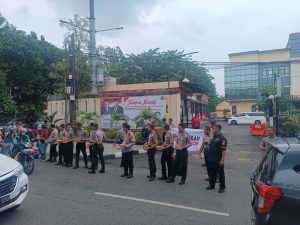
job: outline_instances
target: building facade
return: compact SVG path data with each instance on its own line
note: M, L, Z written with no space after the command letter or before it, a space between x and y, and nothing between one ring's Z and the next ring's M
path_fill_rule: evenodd
M193 116L197 113L204 117L205 115L205 109L208 102L208 96L202 91L200 86L195 84L177 81L172 81L170 82L144 83L140 84L116 85L117 84L108 85L98 90L98 94L79 99L76 100L76 120L80 121L81 117L80 112L96 112L100 119L104 115L103 104L106 99L118 99L122 105L125 112L126 108L135 106L129 106L123 101L130 99L144 99L147 97L152 98L157 95L165 101L164 117L173 119L174 124L184 123L190 126ZM68 123L70 120L70 100L65 100L64 96L49 96L47 104L47 114L50 115L55 112L57 112L56 119L65 119ZM101 127L101 121L99 118L99 123Z
M263 87L272 88L276 88L276 79L281 79L282 92L287 95L300 95L300 33L291 33L286 48L280 49L261 51L257 50L253 51L229 54L230 65L226 66L224 70L225 76L225 99L231 104L231 111L233 115L242 112L256 111L257 109L256 103L259 98L259 92Z

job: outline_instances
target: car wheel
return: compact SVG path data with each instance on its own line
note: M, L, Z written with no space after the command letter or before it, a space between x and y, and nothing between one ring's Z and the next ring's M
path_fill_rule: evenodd
M231 121L231 125L237 125L237 121L233 120Z

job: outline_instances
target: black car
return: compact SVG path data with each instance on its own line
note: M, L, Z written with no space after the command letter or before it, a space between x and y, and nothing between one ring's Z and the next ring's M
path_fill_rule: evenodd
M250 178L252 190L251 200L252 212L252 216L251 220L252 224L259 225L265 224L270 225L300 225L300 140L296 139L280 139L278 138L272 142L268 143L266 152L258 167L254 168L252 177Z

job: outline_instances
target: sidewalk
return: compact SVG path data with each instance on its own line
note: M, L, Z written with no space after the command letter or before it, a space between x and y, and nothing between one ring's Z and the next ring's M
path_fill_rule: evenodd
M104 158L107 159L111 159L120 158L121 156L121 151L118 149L113 147L113 144L109 143L104 143ZM146 152L143 150L141 145L135 145L133 148L134 154L141 154ZM73 153L75 157L76 150L75 146L77 145L75 143L74 146ZM47 150L47 155L49 155L50 149L50 145L48 145ZM82 161L83 157L82 153L80 153L80 154L80 158ZM88 147L87 149L87 155L89 156L90 153L89 152ZM58 146L57 149L58 151Z

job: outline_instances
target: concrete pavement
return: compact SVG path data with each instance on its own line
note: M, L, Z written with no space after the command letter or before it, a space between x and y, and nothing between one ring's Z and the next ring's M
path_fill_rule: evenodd
M0 214L0 224L11 225L48 225L52 224L71 225L88 225L98 224L113 225L120 224L124 225L173 224L196 225L200 224L209 225L250 225L250 194L249 177L253 167L260 159L263 154L258 148L259 138L248 136L248 127L242 126L231 127L224 124L224 130L229 142L227 158L225 162L226 181L227 189L224 194L217 193L217 189L212 191L204 190L208 183L204 181L207 176L205 170L201 165L203 161L193 153L189 153L189 162L187 182L184 186L178 185L179 177L176 183L168 184L162 181L149 182L146 177L149 173L146 154L134 155L135 170L133 179L120 178L122 170L119 166L120 160L116 159L107 160L106 173L91 175L82 166L77 170L56 166L46 162L36 161L36 169L30 179L30 189L28 197L20 208L13 212L7 212ZM160 153L155 155L158 171L156 175L160 176ZM207 212L218 212L213 214Z

